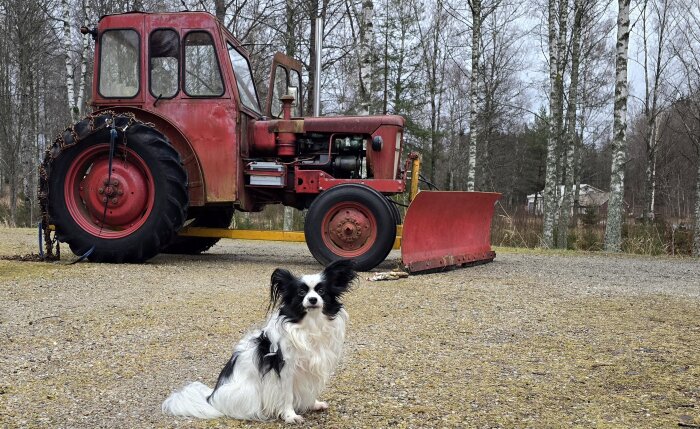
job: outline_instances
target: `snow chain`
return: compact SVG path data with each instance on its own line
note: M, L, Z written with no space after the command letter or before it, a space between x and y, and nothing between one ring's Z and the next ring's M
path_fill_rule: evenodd
M127 143L126 130L135 123L155 128L154 124L138 120L132 112L119 113L109 110L107 111L100 111L89 115L82 120L65 129L46 150L44 159L39 168L39 183L38 196L41 213L41 228L43 232L45 252L42 259L51 261L60 259L60 246L55 233L52 239L50 227L51 223L48 206L49 188L49 178L53 162L64 150L77 144L83 139L104 128L113 128L122 135L122 141L124 149L122 156L125 161L127 153L126 149Z

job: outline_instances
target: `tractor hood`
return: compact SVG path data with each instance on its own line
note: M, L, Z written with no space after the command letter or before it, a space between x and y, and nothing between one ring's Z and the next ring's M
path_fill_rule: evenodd
M310 117L304 118L304 132L336 132L341 131L345 133L360 133L373 134L381 125L391 125L403 128L405 121L403 117L395 115L385 115L381 116L349 116L327 117Z
M394 126L403 128L405 123L405 119L397 115L385 115L381 116L350 116L294 118L287 120L283 119L261 120L255 120L255 129L266 129L269 133L280 132L309 133L311 132L322 133L353 133L372 134L382 126Z

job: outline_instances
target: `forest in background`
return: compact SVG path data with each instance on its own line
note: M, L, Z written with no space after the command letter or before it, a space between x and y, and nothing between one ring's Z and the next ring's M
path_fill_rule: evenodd
M0 225L33 226L39 219L37 200L38 166L45 148L64 127L90 111L94 42L79 33L80 26L94 27L101 15L138 10L151 12L203 9L217 16L249 51L259 92L264 100L272 54L280 50L301 60L305 66L306 101L314 85L321 85L321 115L372 114L398 114L407 118L406 146L422 154L424 175L440 189L495 191L503 193L494 224L494 244L638 251L646 253L691 253L700 251L700 57L700 8L692 0L467 0L179 0L107 1L103 0L0 0ZM576 190L581 183L611 192L611 204L619 208L616 232L603 212L569 217L577 203ZM314 16L321 15L325 22L320 83L313 74ZM544 190L544 215L526 215L526 196ZM276 227L278 211L271 210L263 222ZM247 217L238 224L252 223Z

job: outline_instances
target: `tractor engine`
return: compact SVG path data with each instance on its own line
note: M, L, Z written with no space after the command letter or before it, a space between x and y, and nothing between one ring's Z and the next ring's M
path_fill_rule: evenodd
M299 150L298 161L299 168L311 168L325 171L335 178L354 179L368 178L366 168L366 150L367 140L361 135L336 135L330 136L312 133L298 138L298 146Z
M334 118L330 117L292 118L285 113L282 119L264 119L253 121L250 128L248 146L242 149L248 188L267 187L284 188L302 194L315 194L337 184L338 180L360 183L368 179L389 181L382 191L388 194L403 192L404 186L399 169L403 123L403 118L387 116L379 118L365 117L352 117Z

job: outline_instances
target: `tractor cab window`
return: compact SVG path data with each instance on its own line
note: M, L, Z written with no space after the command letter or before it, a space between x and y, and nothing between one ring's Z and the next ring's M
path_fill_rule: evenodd
M258 113L261 111L251 69L250 65L247 59L229 43L228 46L228 51L235 75L240 98L243 105Z
M139 37L137 31L126 29L120 30L107 30L101 35L99 92L103 97L122 98L132 98L139 92Z
M172 98L177 94L179 87L179 36L174 30L168 29L159 29L151 32L149 43L150 67L150 89L153 96L161 98Z
M201 31L196 31L188 33L184 40L185 52L185 70L184 89L188 96L203 97L217 97L223 95L224 91L223 82L216 54L215 46L209 33Z

